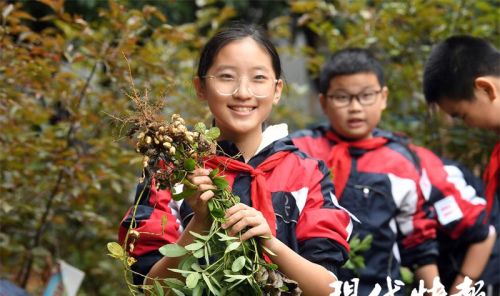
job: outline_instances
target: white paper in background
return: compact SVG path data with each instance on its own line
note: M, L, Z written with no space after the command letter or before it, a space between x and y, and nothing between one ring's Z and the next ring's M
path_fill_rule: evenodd
M59 260L60 270L65 291L67 296L76 296L77 293L85 275L85 273L75 267L70 265L63 260Z

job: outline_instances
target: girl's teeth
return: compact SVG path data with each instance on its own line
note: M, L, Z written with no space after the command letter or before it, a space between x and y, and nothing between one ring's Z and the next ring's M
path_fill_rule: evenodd
M232 107L233 110L238 111L250 111L254 108L248 107Z

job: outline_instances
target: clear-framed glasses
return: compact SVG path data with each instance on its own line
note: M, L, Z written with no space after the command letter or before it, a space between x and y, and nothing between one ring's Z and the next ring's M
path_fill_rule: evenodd
M351 104L353 99L357 99L358 102L363 106L368 106L374 104L378 97L378 96L382 91L382 89L378 90L366 90L360 93L356 94L351 94L340 92L327 95L327 98L332 102L334 106L339 107L345 107Z
M218 75L207 75L203 77L210 80L215 90L221 95L228 96L232 96L236 94L239 90L241 86L242 77L237 76L228 74L222 74ZM277 79L273 79L264 75L254 75L256 76L247 79L247 90L250 94L256 98L265 98L273 95L275 91L275 87L278 81Z

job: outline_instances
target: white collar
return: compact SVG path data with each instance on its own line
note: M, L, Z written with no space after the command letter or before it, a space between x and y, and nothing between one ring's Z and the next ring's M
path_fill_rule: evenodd
M256 154L272 143L287 136L288 136L288 127L286 123L280 123L282 124L272 125L270 126L265 129L262 135L262 139L260 144L258 148L255 153Z

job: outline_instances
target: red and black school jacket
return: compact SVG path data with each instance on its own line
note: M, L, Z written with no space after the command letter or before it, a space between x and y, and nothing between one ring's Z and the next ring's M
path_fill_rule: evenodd
M309 130L298 131L290 136L297 147L311 156L325 161L328 167L332 169L336 189L343 188L341 193L337 193L339 204L359 219L361 223L354 223L353 236L363 238L370 234L373 236L371 248L363 253L366 268L359 270L357 275L344 269L339 272L339 279L348 280L354 277L359 278L359 295L368 295L377 282L387 292L386 278L401 279L400 271L401 261L406 265L422 265L436 261L437 251L435 222L428 218L429 215L422 192L419 188L420 174L418 165L411 151L389 132L375 129L369 145L353 147L338 137L328 125L322 125ZM339 155L331 155L336 145L342 145L346 149L334 152L342 155L343 161L337 162Z
M484 211L483 211L478 215L474 225L457 238L453 240L442 228L437 234L440 254L437 261L441 281L448 291L460 270L465 256L470 244L484 239L487 234L483 225ZM483 206L486 204L484 185L481 179L477 177L466 167L460 163L443 158L440 158L444 165L448 182L453 183L470 209ZM500 280L500 236L497 235L494 247L483 272L478 279L484 281L485 286L499 284ZM497 234L500 227L500 208L497 200L493 200L494 203L491 209L488 223L497 229Z
M278 162L274 168L263 172L267 187L272 197L272 206L275 215L276 237L302 256L310 261L321 265L336 274L337 268L343 265L348 259L349 246L347 242L352 226L349 213L339 207L334 192L334 188L329 171L323 162L309 157L294 146L289 138L283 138L272 143L250 159L247 164L256 168L278 152L290 152ZM135 271L145 275L162 256L157 250L163 245L176 242L182 230L192 218L192 211L186 203L172 201L170 192L166 190L157 191L154 187L148 184L136 212L137 231L141 233L132 254L138 260L132 267ZM234 193L239 196L242 203L252 206L251 187L253 176L247 172L235 172L221 167ZM233 156L239 161L244 162L236 146L228 141L221 141L219 155ZM118 239L122 242L130 225L132 207L122 220ZM144 188L140 184L137 189L136 199ZM142 277L136 277L135 282L142 283ZM167 216L167 223L162 223L162 216Z
M486 202L481 198L476 198L476 196L470 196L469 189L459 182L458 177L464 170L458 171L457 165L445 165L442 159L428 149L414 145L409 146L416 153L422 170L422 180L421 185L422 191L426 199L432 206L431 208L433 216L438 223L438 229L453 240L459 239L468 243L473 243L483 241L487 237L489 230L489 225L486 210Z

